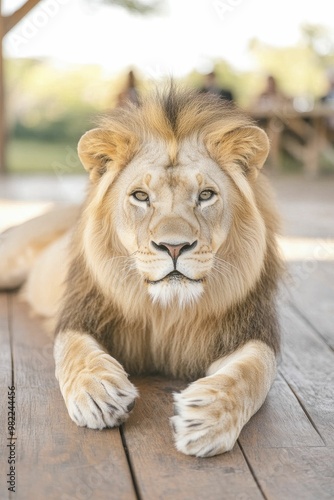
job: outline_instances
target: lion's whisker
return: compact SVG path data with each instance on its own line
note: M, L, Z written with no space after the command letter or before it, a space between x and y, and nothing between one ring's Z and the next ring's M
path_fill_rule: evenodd
M127 255L111 256L107 261L108 263L118 259L132 260L132 259L135 255L138 252L136 251L129 255Z
M215 264L219 264L221 267L222 265L226 266L225 269L229 268L227 267L229 266L234 269L239 273L240 273L243 278L246 279L245 275L244 274L239 268L227 261L216 255L215 256Z
M122 284L128 279L132 276L136 274L136 270L134 269L128 269L127 271L120 282L120 284Z
M227 271L231 272L229 270L211 269L209 276L213 278L213 280L214 280L218 281L221 275L222 276L225 278L229 277L230 275L224 273L223 271Z

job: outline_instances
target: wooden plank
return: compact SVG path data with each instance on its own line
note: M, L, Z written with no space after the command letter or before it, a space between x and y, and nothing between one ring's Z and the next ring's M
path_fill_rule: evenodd
M13 296L12 303L11 320L12 326L14 371L15 383L18 388L44 388L57 389L57 383L55 376L53 354L53 333L44 326L44 320L34 315L29 306L25 303L17 296Z
M74 498L115 499L136 499L133 484L119 430L115 429L102 431L95 431L77 427L69 418L54 375L54 366L51 354L51 338L43 332L41 321L37 318L29 317L28 308L16 299L13 302L12 325L14 369L16 384L17 414L17 490L15 498L24 500L28 498L41 498L69 500Z
M69 420L62 398L57 390L40 388L31 392L23 388L17 388L18 432L17 451L19 459L17 466L17 492L16 497L23 500L27 498L70 499L74 498L121 499L127 500L136 498L118 429L95 431L83 428L79 428Z
M205 459L187 456L180 453L174 447L169 421L169 417L173 414L172 392L185 387L184 383L156 377L151 377L133 380L140 391L140 398L137 403L133 414L124 427L124 434L137 484L141 497L146 500L167 499L177 500L190 499L224 500L233 499L260 499L262 496L249 470L240 448L237 444L232 452L222 455Z
M324 442L314 428L304 412L297 399L286 383L283 378L279 375L275 381L271 390L263 406L253 417L244 428L239 439L243 449L247 452L248 448L277 448L307 446L324 446Z
M7 480L8 480L7 475L9 471L10 464L8 464L8 448L7 446L9 442L8 425L8 387L11 387L12 383L10 340L10 336L8 320L7 297L5 294L0 294L0 343L1 347L0 352L0 389L1 393L0 416L0 484L0 495L1 499L9 499L9 494Z
M290 265L293 281L290 290L292 302L302 315L308 320L327 342L330 347L334 350L334 266L332 261L326 262L321 262L314 260L312 261L296 263Z
M250 422L242 434L240 439L245 455L266 498L292 500L299 499L308 500L334 498L334 446L326 447L327 442L332 444L331 434L334 423L333 414L333 375L334 355L312 329L295 313L285 306L282 312L284 335L283 359L280 368L296 396L290 392L283 378L279 376L263 408ZM296 406L296 397L300 400L302 407ZM249 431L254 432L256 437L247 435Z
M271 500L294 500L298 499L307 500L332 500L334 497L334 447L303 447L301 448L248 448L247 454L255 471L257 478L266 497Z
M11 380L12 376L11 369L11 355L10 340L9 323L8 314L7 299L7 295L3 293L0 293L0 343L1 347L0 352L0 381L1 387L7 388L8 385L11 386Z
M325 343L303 319L291 309L285 307L281 314L281 318L284 331L284 353L281 368L281 372L296 395L327 446L334 446L334 354Z
M26 2L17 10L12 14L8 16L3 17L4 21L4 34L6 34L20 21L32 10L32 8L36 6L40 1L41 0L26 0Z

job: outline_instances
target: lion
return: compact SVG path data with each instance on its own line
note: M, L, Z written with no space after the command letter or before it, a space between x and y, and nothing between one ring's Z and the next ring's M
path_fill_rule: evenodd
M7 231L1 250L1 287L8 288L25 283L25 294L32 307L42 315L56 318L54 353L57 379L70 417L77 425L95 429L118 426L129 417L139 393L127 375L158 373L187 380L191 385L174 396L175 415L171 417L171 426L177 450L189 455L208 457L232 450L243 426L262 405L274 380L280 348L280 338L276 307L276 299L282 268L276 241L279 220L269 185L261 171L269 150L268 136L238 108L213 95L171 87L166 91L152 93L137 106L130 103L102 117L99 127L85 133L78 143L78 154L91 179L83 208L68 207Z

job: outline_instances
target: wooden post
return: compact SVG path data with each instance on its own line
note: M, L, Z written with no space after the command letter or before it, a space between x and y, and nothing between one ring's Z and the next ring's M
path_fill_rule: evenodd
M39 3L40 0L27 0L19 9L9 16L3 16L1 6L2 1L0 0L0 173L5 173L6 169L6 138L7 130L6 132L5 88L3 57L2 44L4 36L35 6Z
M29 13L31 9L37 5L40 1L41 0L26 0L26 2L16 11L9 16L4 17L4 34L7 34L19 21L23 19L25 15Z
M5 124L6 122L5 116L4 95L4 82L3 61L2 42L5 30L4 25L4 19L1 13L1 0L0 1L0 173L4 173L6 168L5 157L6 130Z

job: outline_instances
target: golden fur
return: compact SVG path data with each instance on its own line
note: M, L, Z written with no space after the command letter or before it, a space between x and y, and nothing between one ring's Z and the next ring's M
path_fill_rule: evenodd
M260 172L268 153L268 138L240 110L214 96L188 91L176 91L172 86L168 92L148 97L139 107L129 104L102 119L100 127L86 133L80 141L78 150L81 160L91 177L90 189L72 240L66 287L59 286L60 307L55 348L56 372L71 418L78 424L96 428L117 425L126 419L133 406L137 391L128 380L124 369L130 374L157 372L192 380L204 376L175 398L178 414L172 419L177 449L186 453L205 457L231 449L243 425L263 402L274 377L279 340L275 306L275 297L281 266L276 246L277 217L268 183ZM37 274L51 272L40 267Z
M256 338L268 343L277 351L278 343L273 297L280 268L275 239L277 220L269 187L265 179L257 175L268 153L268 142L264 132L257 128L238 110L208 95L202 96L187 92L179 94L149 99L140 108L130 105L125 109L116 110L113 115L102 120L102 128L88 132L79 143L79 154L93 181L72 248L73 262L71 267L65 307L61 312L60 329L68 328L88 331L107 347L130 373L157 370L170 375L191 378L203 374L208 366L220 355L228 354L247 340ZM146 290L146 283L134 272L126 274L125 256L130 253L119 240L116 223L123 215L116 207L121 173L133 158L154 141L166 148L166 173L173 168L168 166L177 160L177 146L190 137L195 139L191 151L197 148L203 157L210 156L226 174L229 203L233 216L226 240L216 255L217 272L207 277L205 292L195 306L191 303L186 309L174 306L162 308L152 302ZM95 319L88 327L81 312L86 308ZM174 123L168 119L168 105L172 108L169 113L176 118ZM219 264L219 256L226 262L224 271ZM110 330L123 332L111 335ZM209 155L204 150L203 143L208 149Z

